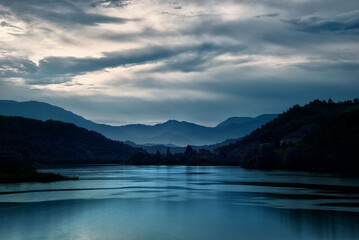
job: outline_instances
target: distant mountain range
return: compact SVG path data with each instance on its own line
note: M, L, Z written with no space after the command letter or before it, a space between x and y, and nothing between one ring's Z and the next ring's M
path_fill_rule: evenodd
M173 144L177 146L214 144L223 142L229 139L237 139L244 136L249 133L275 118L278 114L265 114L254 118L248 117L233 117L228 119L214 127L207 127L188 122L182 121L170 120L164 123L153 125L133 124L122 126L113 126L95 123L71 112L56 106L41 102L32 101L24 102L19 102L7 100L0 100L0 115L7 116L17 116L45 121L48 120L56 120L74 124L81 127L98 132L111 139L121 141L130 141L139 144Z

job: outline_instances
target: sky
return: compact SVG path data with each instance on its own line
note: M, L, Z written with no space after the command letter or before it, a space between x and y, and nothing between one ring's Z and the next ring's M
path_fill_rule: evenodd
M221 1L201 0L192 1L128 0L0 0L0 98L21 101L35 100L57 105L96 122L117 125L132 123L154 124L172 119L188 121L210 126L233 116L255 116L265 113L281 113L295 104L302 105L315 99L331 99L338 101L359 97L359 0L225 0Z

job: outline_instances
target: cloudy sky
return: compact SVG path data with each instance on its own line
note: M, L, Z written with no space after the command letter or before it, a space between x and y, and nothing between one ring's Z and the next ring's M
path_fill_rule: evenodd
M302 104L317 98L339 100L351 99L359 96L359 0L226 0L222 1L200 0L193 1L127 0L0 0L0 99L10 99L19 101L34 100L47 102L72 111L94 121L118 125L129 123L156 123L171 119L184 120L209 125L222 121L231 116L254 116L264 113L280 113L296 103Z

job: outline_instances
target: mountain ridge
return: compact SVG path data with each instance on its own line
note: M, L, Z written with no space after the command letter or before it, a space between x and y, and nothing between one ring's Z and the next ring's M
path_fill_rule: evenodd
M84 128L98 132L113 140L122 141L131 141L137 144L173 144L177 146L198 145L208 145L220 143L230 139L236 139L244 136L262 125L277 116L277 114L269 114L261 115L255 118L245 117L231 117L214 127L208 127L185 121L171 120L153 125L137 124L131 124L120 126L114 126L96 123L65 109L47 103L35 101L19 102L11 100L0 100L0 115L9 116L17 116L45 121L51 119L71 123ZM236 119L246 119L247 122L234 123ZM229 120L231 121L231 124L224 126Z

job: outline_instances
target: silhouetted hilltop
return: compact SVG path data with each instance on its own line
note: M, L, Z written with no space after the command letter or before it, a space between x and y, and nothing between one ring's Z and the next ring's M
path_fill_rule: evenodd
M0 159L22 159L28 162L57 163L85 163L96 162L100 163L111 162L121 162L128 159L132 154L143 151L123 143L107 139L101 134L78 127L73 124L50 120L44 122L39 120L28 119L20 117L10 117L0 116Z
M235 125L240 126L245 129L253 128L253 130L272 120L278 116L278 114L263 114L259 116L254 118L250 117L232 117L220 123L215 127L218 129L222 129L230 126L234 126Z
M51 105L47 103L34 101L20 102L13 101L9 100L0 100L0 115L7 116L16 116L44 121L49 120L55 120L64 122L68 123L72 123L80 127L92 130L96 127L96 123L89 121L82 117L64 109L56 106Z

